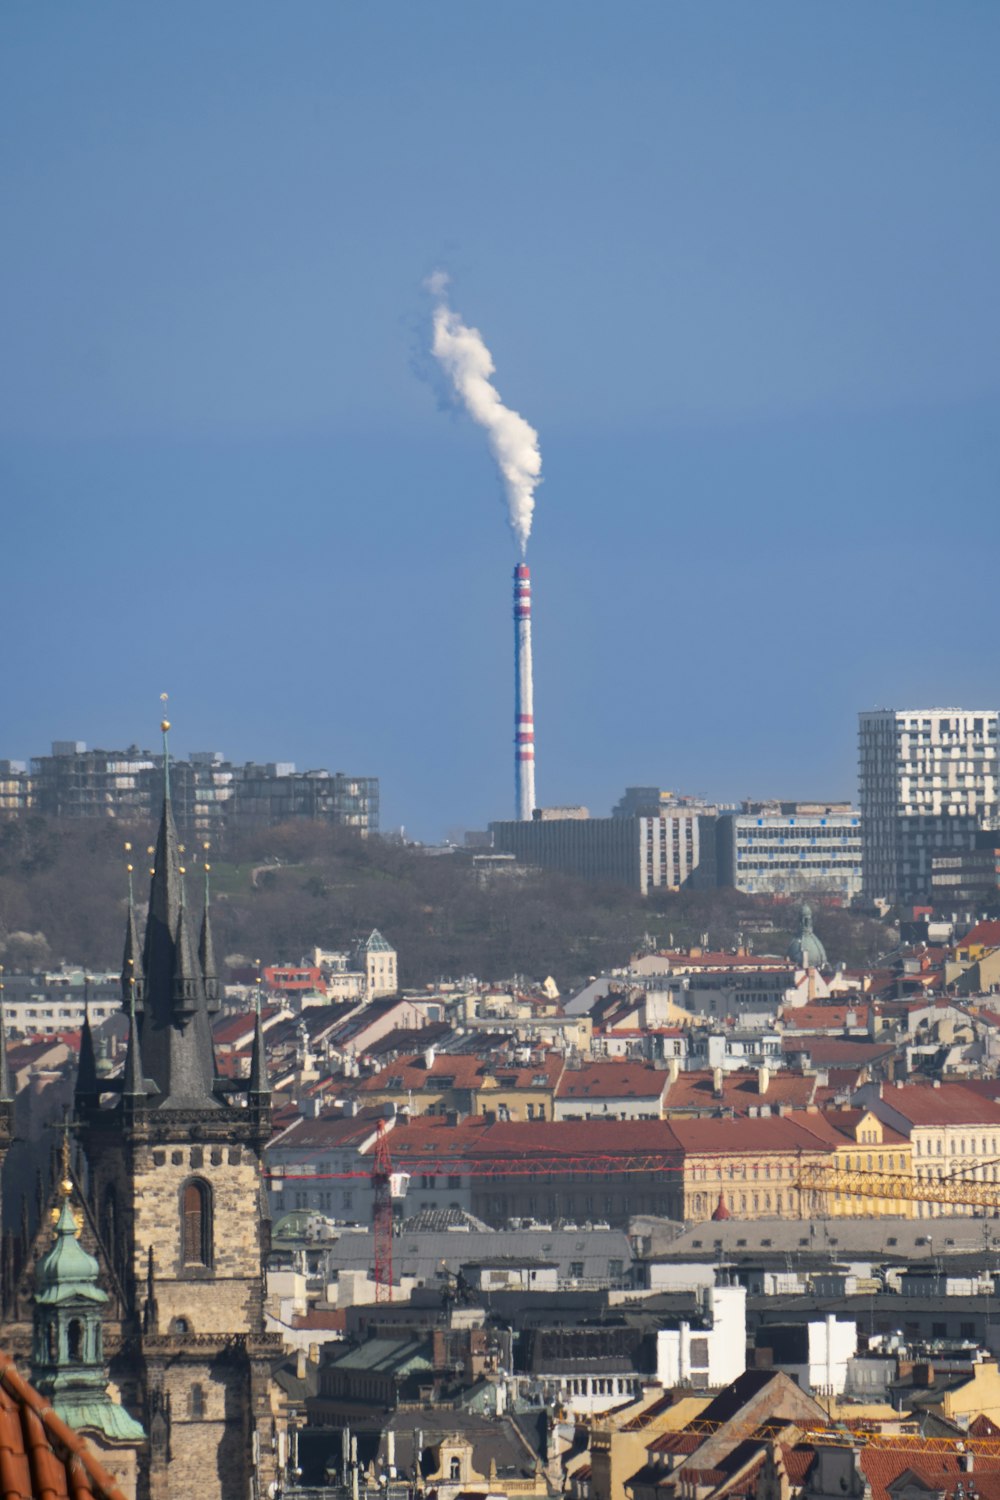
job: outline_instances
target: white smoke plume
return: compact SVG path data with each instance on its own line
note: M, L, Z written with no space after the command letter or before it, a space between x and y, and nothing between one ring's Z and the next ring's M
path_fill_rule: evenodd
M438 270L425 283L435 300L432 350L454 386L456 394L471 417L486 430L491 451L501 473L506 494L509 522L523 557L526 551L534 507L534 491L541 477L541 459L537 432L516 412L506 407L489 378L495 371L494 361L478 330L468 327L447 303L448 276Z

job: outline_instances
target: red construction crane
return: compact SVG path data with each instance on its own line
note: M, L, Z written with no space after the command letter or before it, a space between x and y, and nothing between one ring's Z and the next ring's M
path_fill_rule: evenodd
M378 1119L371 1178L373 1198L374 1271L376 1303L392 1301L392 1244L393 1234L392 1167L385 1121Z

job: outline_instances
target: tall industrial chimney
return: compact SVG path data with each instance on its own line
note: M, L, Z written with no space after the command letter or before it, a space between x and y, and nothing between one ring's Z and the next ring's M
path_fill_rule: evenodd
M531 641L531 592L530 569L522 562L514 570L515 677L515 780L516 818L526 822L532 819L535 801L532 646Z

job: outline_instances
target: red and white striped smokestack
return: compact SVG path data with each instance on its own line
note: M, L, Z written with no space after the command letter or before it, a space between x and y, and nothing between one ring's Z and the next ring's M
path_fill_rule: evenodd
M515 776L516 818L523 821L531 821L535 805L533 687L531 626L531 590L530 569L522 562L514 570L515 682Z

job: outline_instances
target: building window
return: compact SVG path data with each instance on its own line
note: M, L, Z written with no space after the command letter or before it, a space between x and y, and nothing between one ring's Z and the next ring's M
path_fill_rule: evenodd
M212 1207L211 1190L208 1184L198 1179L194 1179L186 1183L182 1191L182 1243L183 1261L185 1265L212 1266Z
M190 1419L194 1421L204 1420L205 1414L205 1399L203 1387L197 1383L192 1385L189 1395L189 1411Z

